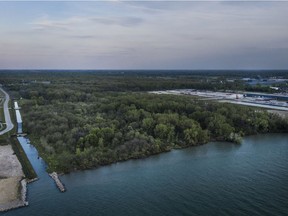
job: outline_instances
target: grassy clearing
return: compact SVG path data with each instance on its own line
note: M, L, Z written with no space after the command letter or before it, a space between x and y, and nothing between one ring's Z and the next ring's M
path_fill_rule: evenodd
M4 96L1 90L0 93L0 122L3 121L1 122L5 122L4 111L3 106L4 100ZM1 127L0 125L0 130L2 130L5 128L1 129Z
M11 142L8 136L6 135L8 134L3 134L5 135L1 135L0 138L0 146L8 145L12 143Z
M6 127L6 125L2 123L6 123L5 122L4 110L3 107L0 107L0 131L4 130Z
M16 134L17 132L17 128L16 115L15 111L12 105L12 104L13 103L11 99L8 104L8 105L10 109L9 109L11 121L13 122L14 126L12 130L8 132L11 134Z
M1 98L1 95L0 98L0 131L5 129L6 127L6 125L4 124L1 123L5 123L5 119L3 105L4 100Z

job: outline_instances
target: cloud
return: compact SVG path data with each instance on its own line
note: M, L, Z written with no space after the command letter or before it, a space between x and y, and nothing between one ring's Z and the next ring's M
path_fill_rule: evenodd
M103 17L94 17L89 19L91 20L91 21L105 25L117 25L121 26L130 27L137 26L144 22L145 21L141 18L137 17L109 17L111 18Z
M81 39L99 39L103 38L95 35L72 35L74 36L69 36L70 38Z
M97 16L99 17L89 16L83 16L81 17L73 17L56 20L51 19L44 17L46 18L41 18L31 23L33 29L42 31L55 30L67 31L75 29L77 27L90 26L95 23L103 25L115 25L125 27L133 27L141 25L144 21L144 19L139 17L125 17L127 16L121 17L104 17Z
M281 47L288 47L287 8L287 3L247 2L226 3L220 2L152 2L69 2L63 5L62 11L52 11L60 3L51 3L51 11L42 11L36 15L31 13L31 19L26 20L19 16L18 23L14 25L2 24L5 28L1 28L1 33L5 30L5 34L1 34L0 48L0 53L12 56L20 54L28 61L36 60L32 64L44 63L49 55L49 62L56 68L61 66L61 61L69 57L72 66L96 68L101 66L103 68L131 67L172 68L213 68L230 67L261 66L261 62L264 67L288 67L288 62L283 59L287 57L287 51L281 51ZM0 14L1 20L15 20L18 15L14 14L10 19ZM263 53L273 49L273 58ZM2 46L3 42L9 42L10 46ZM254 52L250 50L259 50Z
M73 17L60 20L53 20L46 17L38 19L37 20L31 23L33 29L36 30L71 30L71 26L72 27L81 23L85 22L85 19L78 17Z

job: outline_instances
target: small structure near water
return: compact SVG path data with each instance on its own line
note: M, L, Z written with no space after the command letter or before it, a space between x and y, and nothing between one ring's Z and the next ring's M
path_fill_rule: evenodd
M22 134L23 130L22 132L22 120L20 112L19 108L20 109L19 105L18 107L18 102L15 101L14 104L14 108L16 113L17 127L17 132L18 134Z
M66 190L63 184L60 180L57 173L55 172L51 173L49 175L55 182L58 188L61 192L65 192Z

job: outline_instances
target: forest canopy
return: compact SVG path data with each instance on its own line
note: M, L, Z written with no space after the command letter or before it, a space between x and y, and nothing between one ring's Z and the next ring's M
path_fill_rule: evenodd
M288 132L288 121L264 110L229 104L203 100L189 96L161 95L151 94L146 90L166 89L199 86L204 89L207 84L204 77L193 76L184 78L178 75L166 77L157 76L151 79L149 75L132 75L120 76L99 74L63 73L57 73L50 76L43 74L34 74L30 77L21 73L14 77L6 76L0 80L14 97L19 100L25 130L39 151L40 155L47 162L49 171L68 172L77 169L86 169L125 160L145 157L178 148L198 145L217 140L240 143L243 136L251 134L273 132Z

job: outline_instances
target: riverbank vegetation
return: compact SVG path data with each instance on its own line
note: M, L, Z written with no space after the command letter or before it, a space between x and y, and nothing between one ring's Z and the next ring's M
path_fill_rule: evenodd
M37 178L37 175L25 152L16 137L11 137L10 140L13 150L15 153L20 163L21 163L23 172L25 176L28 180L31 180Z
M286 120L278 116L259 109L210 101L205 101L189 96L161 95L151 94L145 91L152 90L180 88L218 89L227 88L217 81L222 76L205 77L198 75L189 76L185 74L144 74L135 73L121 74L84 73L52 72L49 77L46 73L31 73L32 77L21 73L17 76L11 77L7 76L3 81L14 97L20 99L21 112L24 120L24 128L44 159L47 163L49 171L67 172L77 169L86 169L125 160L145 157L178 148L182 148L206 143L214 140L235 142L239 143L244 135L272 132L288 132L288 124ZM235 88L236 83L227 89ZM239 86L244 86L239 82Z
M4 130L6 127L5 123L4 125L5 121L5 118L3 105L4 103L4 93L3 95L2 91L0 91L0 131Z

